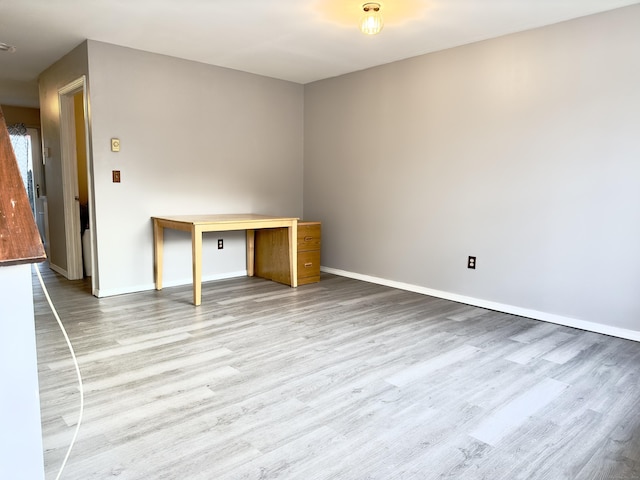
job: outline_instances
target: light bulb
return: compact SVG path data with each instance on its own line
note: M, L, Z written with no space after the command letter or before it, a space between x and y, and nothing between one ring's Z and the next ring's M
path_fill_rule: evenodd
M364 14L360 22L360 28L362 32L368 35L374 35L379 33L383 27L383 20L380 11L380 4L376 3L365 3L363 7Z

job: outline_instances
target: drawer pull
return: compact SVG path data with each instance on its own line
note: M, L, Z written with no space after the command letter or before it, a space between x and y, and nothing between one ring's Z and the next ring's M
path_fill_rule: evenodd
M313 263L312 262L308 262L303 265L305 266L303 267L308 268L313 266Z
M312 239L314 238L310 236L306 236L305 238L304 236L304 241L307 242L314 240Z

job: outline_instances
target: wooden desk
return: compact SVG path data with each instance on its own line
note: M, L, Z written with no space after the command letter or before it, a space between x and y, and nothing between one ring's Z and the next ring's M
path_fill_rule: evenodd
M290 270L292 280L291 287L297 287L297 226L298 218L282 217L276 217L252 214L221 214L219 215L188 215L153 217L154 253L154 273L156 290L162 290L163 258L163 236L165 228L191 232L192 242L193 296L195 306L201 305L202 251L202 232L246 230L247 246L247 270L248 276L254 276L255 230L259 229L284 227L288 227Z

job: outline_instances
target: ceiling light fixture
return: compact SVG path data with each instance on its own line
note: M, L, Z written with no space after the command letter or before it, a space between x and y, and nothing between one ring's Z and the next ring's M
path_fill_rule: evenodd
M360 24L360 28L362 32L368 35L376 35L383 29L383 21L382 16L380 13L380 3L364 3L363 8L364 14L361 19Z
M12 45L7 44L2 42L0 42L0 51L9 52L7 53L12 53L16 51L16 47Z

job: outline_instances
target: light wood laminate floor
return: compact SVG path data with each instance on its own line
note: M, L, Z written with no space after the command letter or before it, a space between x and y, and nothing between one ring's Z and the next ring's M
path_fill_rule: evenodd
M326 274L320 283L295 289L257 278L241 278L203 284L202 307L193 307L191 286L99 299L90 296L86 281L70 282L47 270L44 278L77 352L86 391L85 418L63 479L210 480L251 479L491 479L594 479L640 480L640 344ZM75 374L63 339L38 285L34 285L45 464L48 480L54 479L77 421L79 396Z

